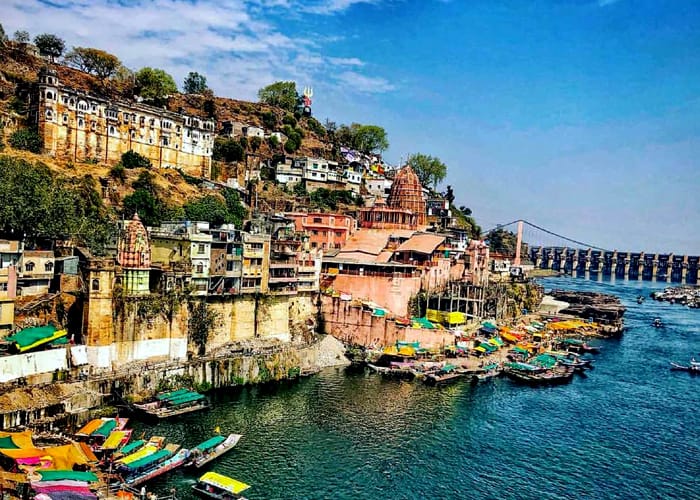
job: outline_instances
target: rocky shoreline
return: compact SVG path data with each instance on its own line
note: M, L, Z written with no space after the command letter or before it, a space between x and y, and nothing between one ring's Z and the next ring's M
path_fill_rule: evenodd
M570 304L559 313L575 316L582 319L593 321L602 325L602 329L601 333L611 336L617 336L622 334L624 330L624 321L623 316L627 308L622 304L617 296L607 294L591 292L572 291L568 290L555 289L547 293L556 300L565 302Z

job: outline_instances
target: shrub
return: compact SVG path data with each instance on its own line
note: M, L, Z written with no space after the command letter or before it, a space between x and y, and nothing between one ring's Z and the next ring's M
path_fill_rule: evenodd
M109 176L122 182L126 181L126 176L125 169L123 165L119 163L118 163L112 167Z
M271 149L277 149L280 143L278 137L276 136L270 136L268 139L268 143Z
M261 116L263 125L266 129L273 130L276 128L278 123L276 115L272 111L263 112Z
M251 148L254 152L258 150L262 143L262 139L259 137L255 137L251 138L250 143Z
M13 148L28 151L35 153L40 153L42 149L42 143L41 139L36 131L29 129L21 129L12 133L9 139L9 143Z
M215 160L228 162L241 161L244 157L244 149L240 142L230 138L222 138L220 137L215 139L213 151L213 159Z
M290 125L291 127L295 127L297 124L297 119L291 114L287 113L282 119L282 123L286 125Z
M128 169L141 168L149 168L152 166L150 160L144 156L131 150L123 154L121 158L121 163L123 167Z
M326 130L324 126L316 119L310 116L307 121L308 128L320 137L324 137L326 134Z

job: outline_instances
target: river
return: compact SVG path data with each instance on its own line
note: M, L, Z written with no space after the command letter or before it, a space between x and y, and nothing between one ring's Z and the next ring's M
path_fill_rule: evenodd
M670 359L686 363L691 356L700 357L700 311L648 300L639 306L634 299L666 285L646 282L597 282L572 278L542 279L547 290L553 287L616 293L627 307L625 335L619 340L595 341L604 347L596 357L595 369L564 387L530 388L516 385L504 378L477 385L464 381L440 389L417 383L385 380L374 374L331 369L296 383L234 389L213 395L213 410L149 427L136 423L137 433L162 435L189 448L210 437L217 426L225 433L236 432L244 435L236 448L204 469L226 474L252 485L245 495L251 499L459 499L700 498L700 376L668 370ZM189 491L198 474L191 471L177 471L148 485L157 494L177 487L179 498L194 498ZM667 327L658 330L649 325L654 317L662 317Z

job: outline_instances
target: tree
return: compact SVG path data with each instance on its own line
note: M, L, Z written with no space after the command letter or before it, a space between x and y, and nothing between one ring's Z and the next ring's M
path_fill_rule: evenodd
M42 149L42 142L37 132L31 129L19 129L12 133L9 138L9 143L13 148L28 151L35 153L40 153Z
M14 41L21 44L25 44L29 43L30 39L30 35L28 31L22 30L18 30L14 32L13 37L13 41Z
M51 61L55 61L55 58L60 57L63 53L65 49L65 44L64 40L53 34L44 33L36 36L34 42L38 49L41 55L50 57Z
M459 207L459 210L466 216L470 216L472 215L472 211L470 208L463 205Z
M121 163L125 169L141 168L150 168L152 165L150 160L146 157L132 150L130 150L122 154L121 159Z
M206 82L206 77L202 75L197 72L189 72L187 76L184 81L183 89L185 94L202 94L208 88Z
M229 188L224 188L222 192L225 200L228 213L227 222L232 223L238 228L242 227L244 221L247 216L247 211L241 202L239 194L235 189Z
M206 195L195 200L187 202L184 206L185 214L188 220L199 221L206 221L215 226L219 226L227 222L229 218L226 204L222 199L217 196L211 195Z
M119 66L110 77L111 81L113 82L125 92L133 93L133 91L135 80L135 74L133 71L121 64Z
M435 188L437 184L445 178L447 170L447 168L445 164L441 162L439 158L428 155L418 153L410 156L408 162L418 177L423 186L431 186Z
M4 44L3 45L8 41L8 38L2 24L0 24L0 44Z
M198 349L198 354L201 356L206 353L206 345L211 331L214 327L219 317L219 315L208 306L206 302L202 300L190 304L191 308L190 316L188 322L188 331L190 341L196 345Z
M279 81L263 88L258 91L258 97L260 102L266 104L279 107L291 112L295 112L298 104L299 95L296 90L296 84L292 81Z
M514 233L501 228L489 232L488 236L490 251L502 253L508 255L514 255L517 244L517 237Z
M70 65L80 70L96 76L101 79L105 79L113 75L121 66L120 60L114 55L100 49L84 47L74 47L65 57L65 62Z
M217 137L214 142L213 153L213 159L215 160L229 162L238 161L242 161L244 157L244 149L241 145L240 142L232 138Z
M386 131L381 127L373 125L361 125L354 131L353 144L356 149L364 153L376 153L384 151L389 147Z
M136 93L145 99L157 102L161 102L166 97L177 92L177 87L172 76L161 69L145 67L137 72L135 76L136 86Z
M454 203L455 197L453 189L451 185L447 185L447 190L445 194L445 198L448 202L450 205Z

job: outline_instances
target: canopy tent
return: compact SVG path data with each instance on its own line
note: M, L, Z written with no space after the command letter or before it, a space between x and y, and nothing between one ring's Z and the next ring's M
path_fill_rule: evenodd
M32 440L32 430L26 430L21 432L0 432L0 449L34 448Z
M10 336L6 337L6 341L13 343L15 348L18 352L22 353L39 346L53 341L67 335L67 330L58 330L52 325L26 328Z
M85 465L90 461L81 448L81 447L74 443L70 443L65 445L42 449L33 448L17 449L4 449L0 450L1 453L17 461L22 461L27 462L27 459L33 459L37 460L47 458L50 460L49 469L72 469L74 465Z
M208 472L199 478L200 482L214 486L230 492L237 495L251 487L250 486L234 479L214 472Z
M165 400L167 404L172 406L176 406L200 400L205 399L204 395L194 392L190 392L185 394Z
M86 459L90 462L98 462L98 460L94 453L88 444L81 442L80 441L79 445L83 454L85 455Z

